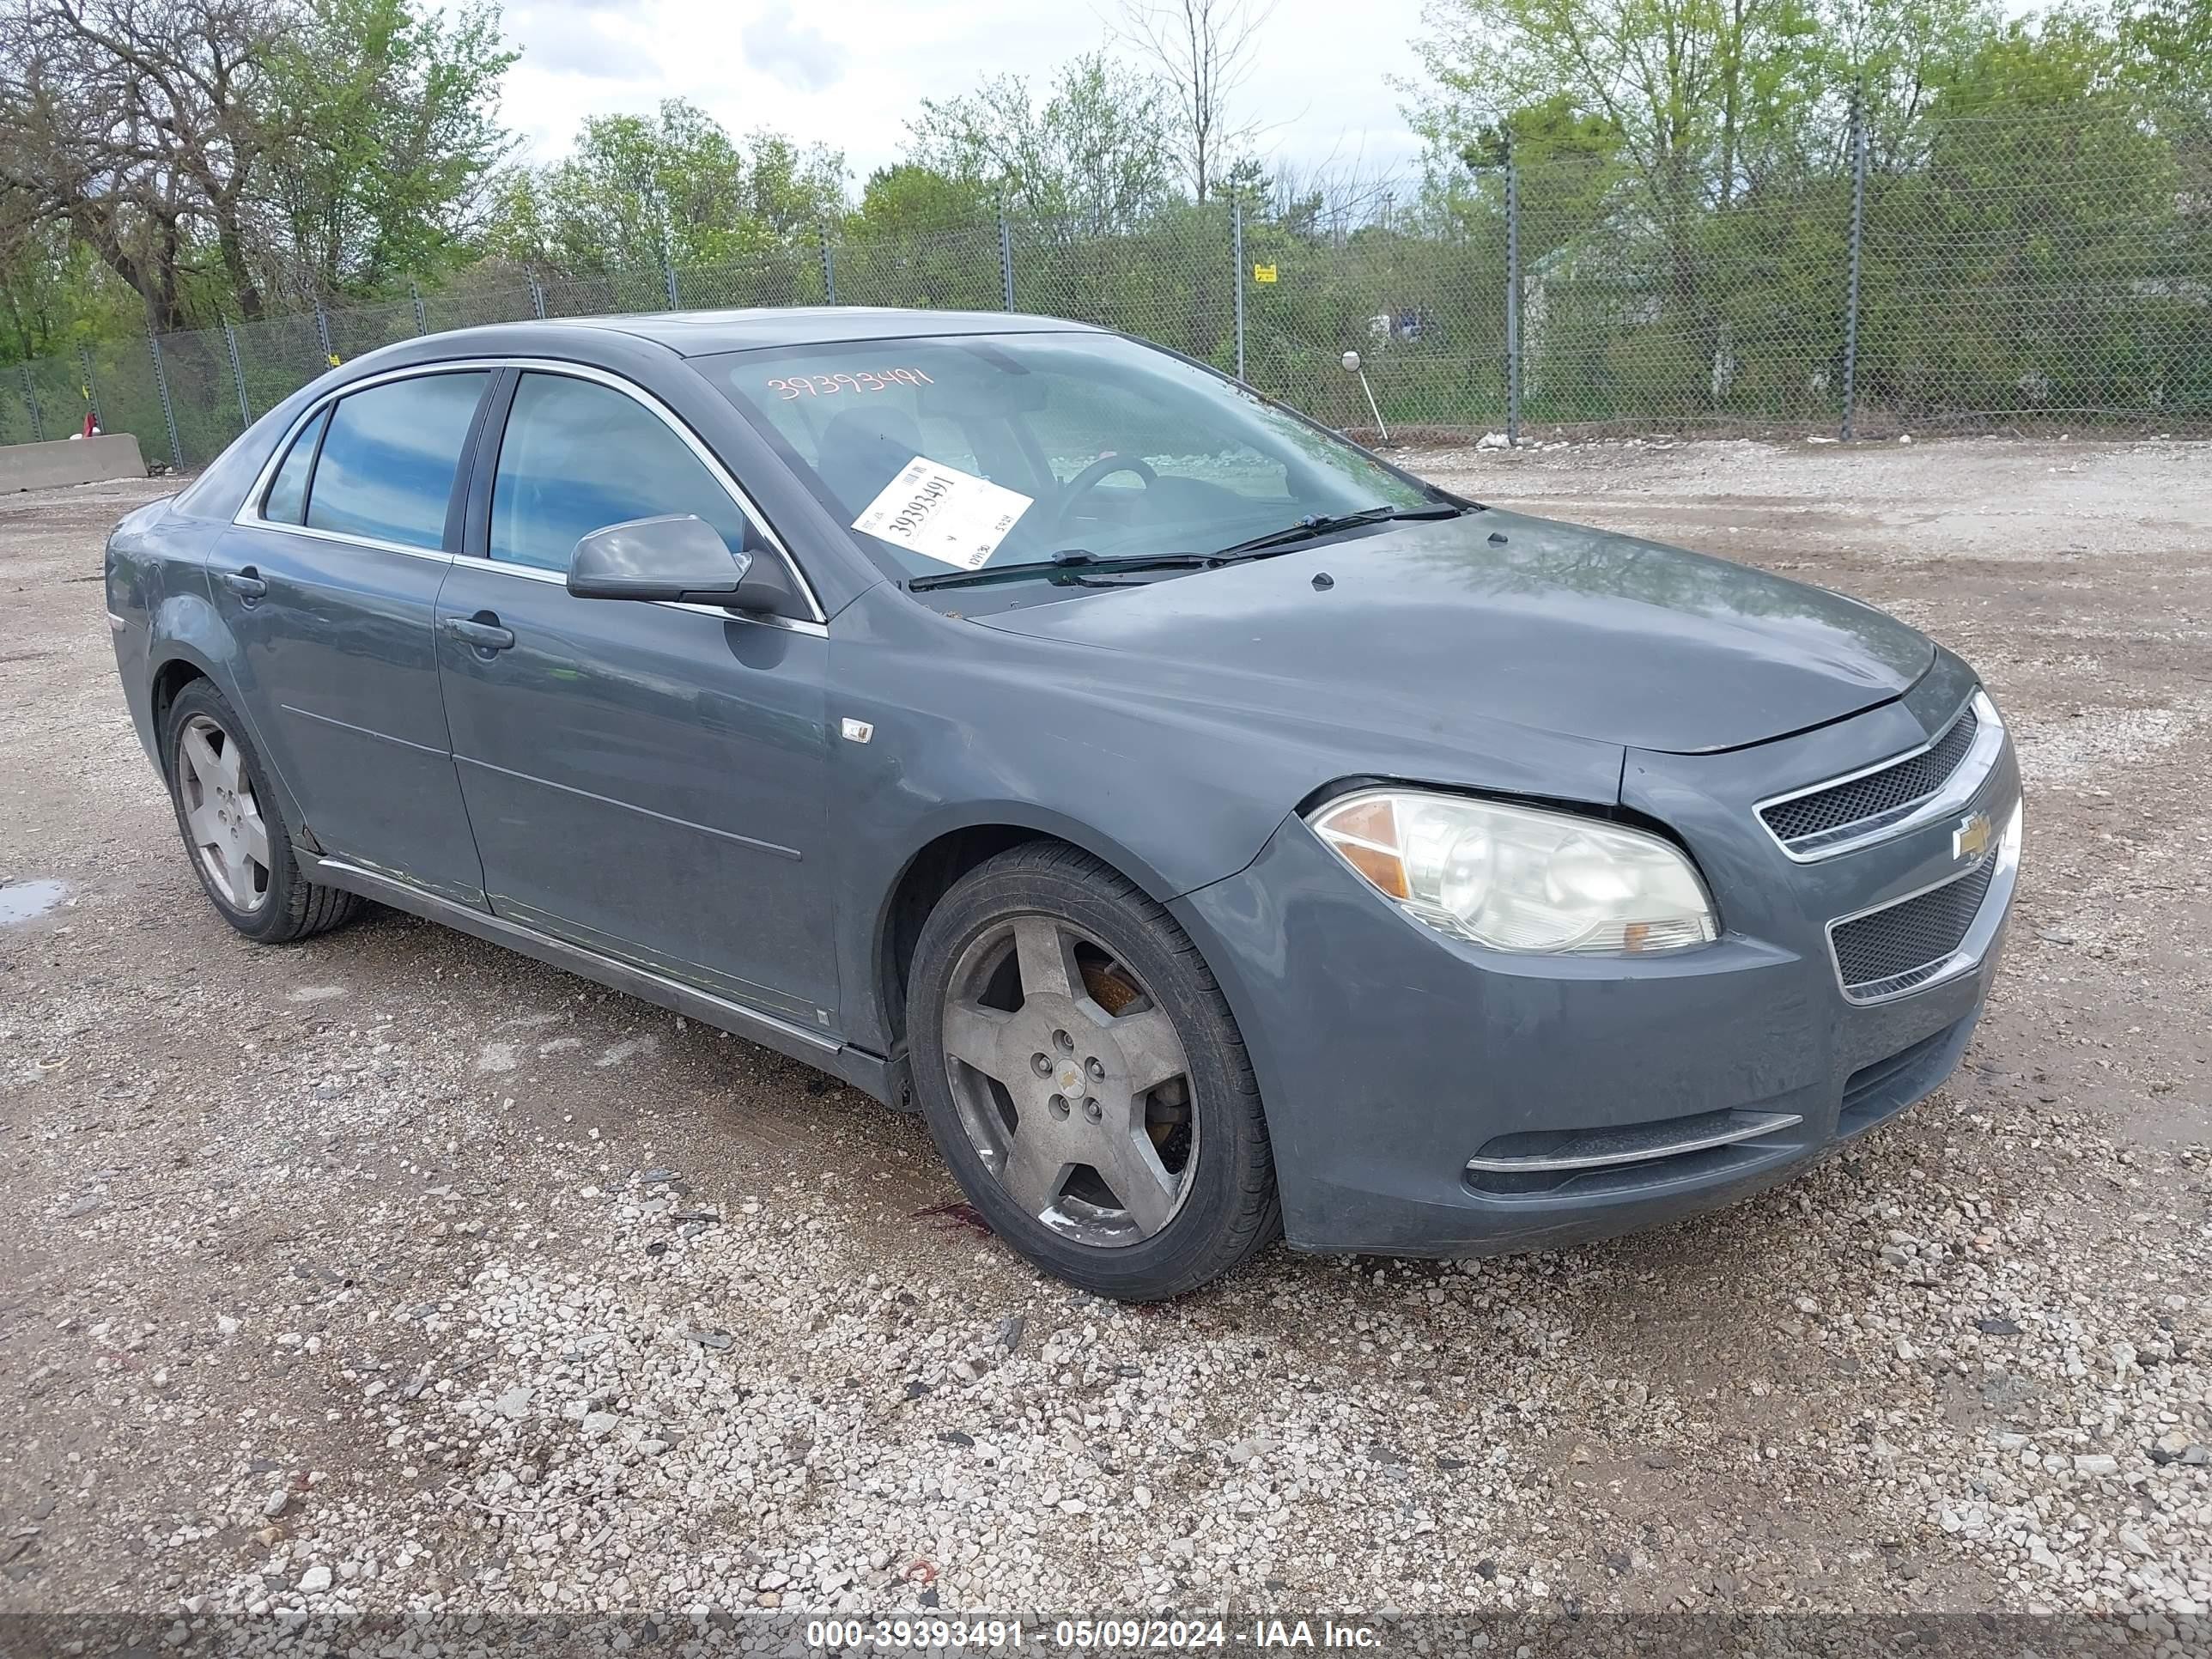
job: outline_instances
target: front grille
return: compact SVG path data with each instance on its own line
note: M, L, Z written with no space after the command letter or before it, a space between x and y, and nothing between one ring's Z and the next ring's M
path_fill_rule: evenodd
M1838 974L1847 994L1863 1001L1897 994L1935 977L1958 949L1971 928L1996 873L1998 859L1990 855L1972 871L1938 887L1833 927L1829 932Z
M1952 777L1972 745L1979 721L1970 706L1935 744L1895 764L1832 787L1765 806L1759 814L1775 836L1787 846L1897 811L1933 795Z

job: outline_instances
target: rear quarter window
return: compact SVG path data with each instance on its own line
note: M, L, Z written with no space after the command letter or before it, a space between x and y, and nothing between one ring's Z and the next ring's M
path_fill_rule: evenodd
M308 477L314 460L318 441L331 413L326 408L308 422L294 441L272 482L264 502L262 516L271 522L295 525L302 524L306 508Z

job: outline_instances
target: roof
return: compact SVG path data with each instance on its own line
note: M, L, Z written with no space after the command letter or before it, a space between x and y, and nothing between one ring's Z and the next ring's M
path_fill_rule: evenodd
M687 357L748 349L936 335L1012 334L1096 330L1090 325L1021 313L847 307L808 307L690 311L559 319L553 325L571 325L622 332L653 341ZM550 323L495 325L481 332L511 327L546 327Z

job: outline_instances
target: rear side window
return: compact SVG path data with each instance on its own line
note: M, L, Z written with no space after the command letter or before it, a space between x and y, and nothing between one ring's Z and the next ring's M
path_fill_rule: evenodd
M319 411L300 432L270 485L264 507L264 517L270 521L297 526L304 521L309 471L313 464L318 440L329 417L328 408Z
M566 571L578 540L608 525L660 514L692 514L712 526L734 551L744 546L744 519L738 505L675 431L635 399L604 384L557 374L525 373L519 381L501 444L492 495L488 553L494 560Z
M476 407L489 378L486 371L427 375L380 385L339 398L331 416L308 493L305 521L307 526L430 550L442 548L449 500Z

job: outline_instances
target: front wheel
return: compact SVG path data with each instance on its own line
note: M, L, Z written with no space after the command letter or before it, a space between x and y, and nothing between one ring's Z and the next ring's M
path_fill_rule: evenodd
M908 1000L915 1084L935 1142L970 1201L1000 1236L1035 1265L1095 1293L1130 1300L1163 1299L1188 1291L1234 1268L1279 1231L1279 1209L1257 1084L1226 1001L1193 943L1162 907L1109 867L1073 848L1039 842L1001 854L962 878L932 912L919 941Z

